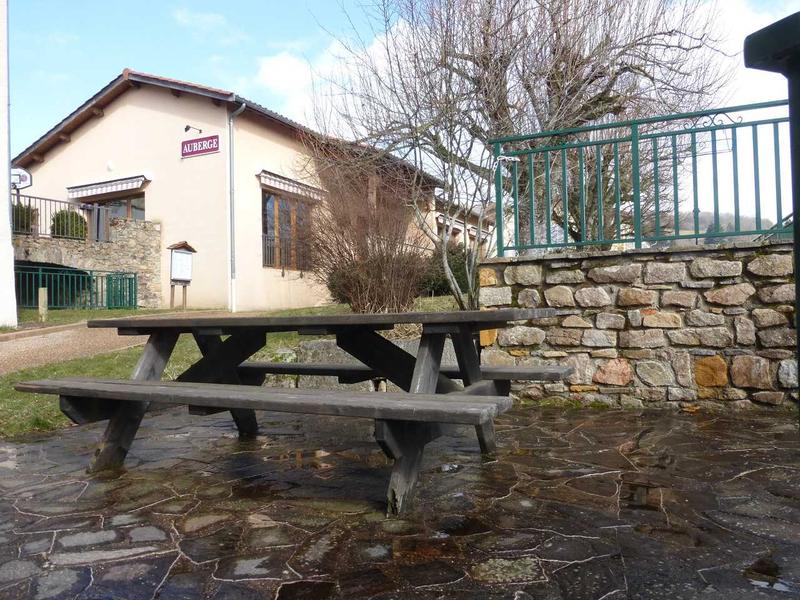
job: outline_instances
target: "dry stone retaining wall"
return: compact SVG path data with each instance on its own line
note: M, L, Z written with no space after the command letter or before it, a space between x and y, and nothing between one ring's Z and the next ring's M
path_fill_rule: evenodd
M138 302L140 307L157 308L161 303L160 255L161 241L161 224L156 222L121 219L112 219L110 226L110 242L88 242L68 239L26 236L14 236L13 241L15 260L61 265L80 269L133 272L138 275Z
M563 383L527 385L517 392L533 400L561 396L584 403L598 402L611 405L667 407L694 406L736 408L788 405L796 399L797 375L795 352L793 255L791 243L747 244L718 247L702 247L624 252L583 252L552 254L545 257L491 259L480 268L481 302L486 307L555 307L561 316L534 320L499 331L494 340L484 338L483 362L489 364L570 364L575 372Z

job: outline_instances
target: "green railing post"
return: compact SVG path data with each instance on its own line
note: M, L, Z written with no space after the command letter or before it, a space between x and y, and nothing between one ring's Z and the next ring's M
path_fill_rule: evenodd
M642 247L641 218L640 176L639 153L639 127L637 123L631 124L631 145L632 179L633 207L634 244L637 249Z
M495 226L497 249L497 257L504 257L503 215L502 198L502 178L500 157L501 155L501 145L498 143L494 145L495 171L495 192L496 214L496 222Z

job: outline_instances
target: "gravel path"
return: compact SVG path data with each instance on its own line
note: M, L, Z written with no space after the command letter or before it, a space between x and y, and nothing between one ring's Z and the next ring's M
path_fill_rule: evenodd
M30 337L0 341L0 376L17 370L118 350L141 344L146 341L146 336L118 336L116 329L88 329L83 323L74 328L56 331Z

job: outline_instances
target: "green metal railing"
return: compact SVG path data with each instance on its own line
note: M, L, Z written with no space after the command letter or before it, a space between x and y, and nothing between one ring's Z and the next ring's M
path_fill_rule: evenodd
M687 239L699 242L742 237L753 239L767 234L781 237L791 232L784 213L783 198L790 198L787 100L656 117L489 140L496 160L495 177L496 221L507 225L497 228L498 256L504 256L505 252L569 247L631 245L637 248Z
M63 268L27 266L15 266L15 288L17 305L22 308L36 308L38 304L38 288L47 288L48 307L56 309L63 308L82 308L86 309L107 308L137 308L138 279L136 273L101 271L91 271Z

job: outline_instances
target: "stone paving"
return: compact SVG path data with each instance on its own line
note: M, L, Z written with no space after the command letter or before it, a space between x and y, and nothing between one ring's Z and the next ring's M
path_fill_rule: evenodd
M77 427L22 443L0 443L0 599L9 598L187 598L300 598L458 599L784 598L800 594L800 451L796 420L787 413L728 416L635 411L561 411L517 408L498 420L499 453L496 460L482 460L472 431L438 440L429 446L414 508L400 519L384 517L388 463L371 439L370 421L261 414L262 435L255 441L239 442L225 413L200 419L176 410L146 419L123 474L102 480L83 473L102 426Z

